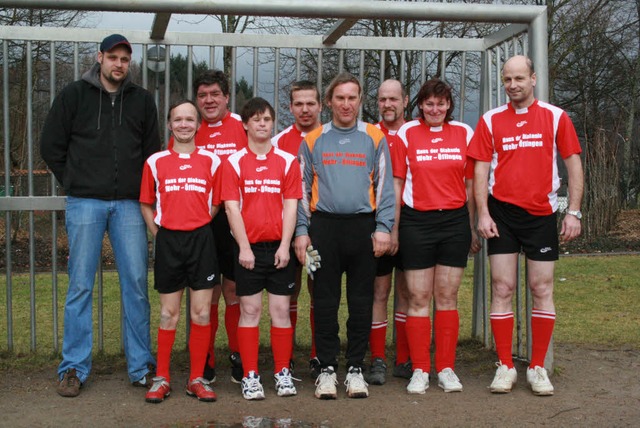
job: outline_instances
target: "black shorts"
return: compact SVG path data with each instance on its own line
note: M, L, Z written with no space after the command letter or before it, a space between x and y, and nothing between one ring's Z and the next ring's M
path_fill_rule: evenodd
M206 225L192 231L179 231L160 228L156 236L156 255L154 267L154 287L159 293L166 294L181 290L187 286L194 290L210 289L220 283L213 235L210 226Z
M235 241L231 233L227 216L224 210L224 206L221 205L220 210L210 224L212 229L216 245L216 253L218 264L220 268L220 273L227 279L235 282L234 261L234 245Z
M394 268L399 270L403 270L402 265L400 253L399 252L392 256L388 254L378 258L376 275L377 277L389 275L392 273Z
M558 260L559 249L556 213L544 216L532 215L522 208L512 204L500 201L489 195L488 202L489 212L498 229L499 237L488 239L488 255L519 253L522 249L528 259L536 261L553 261Z
M406 206L402 206L399 227L400 252L404 269L409 270L427 269L433 267L437 264L445 266L458 267L466 267L471 243L471 233L468 210L466 205L458 209L448 210L419 211Z
M286 268L278 269L274 266L275 258L275 254L280 244L280 241L271 241L251 244L251 248L255 257L255 263L253 271L246 269L239 264L239 248L237 244L234 245L234 258L236 273L236 296L250 296L258 293L266 289L270 294L288 296L293 295L295 287L296 266L294 260L296 255L290 247L290 260Z

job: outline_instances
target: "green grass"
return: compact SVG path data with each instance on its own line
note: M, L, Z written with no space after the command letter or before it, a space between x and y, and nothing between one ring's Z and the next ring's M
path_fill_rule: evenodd
M596 257L564 257L557 263L555 292L558 317L554 337L556 342L614 347L626 346L640 349L640 335L637 330L640 323L640 273L636 268L640 259L636 256L600 256ZM32 366L56 360L59 356L53 345L52 297L51 274L38 274L35 278L36 353L31 352L30 297L30 279L28 274L15 274L12 278L13 352L9 352L7 343L6 278L4 274L0 279L0 368ZM94 346L97 364L120 361L120 314L119 289L116 272L104 272L104 350L100 353L97 334L97 291L94 297ZM460 323L460 341L471 339L471 312L473 267L471 262L466 271L459 295ZM305 285L300 296L296 340L298 349L309 349L310 333L308 318L309 300ZM66 294L67 274L59 274L58 279L58 342L61 348L64 299ZM151 333L154 349L159 318L159 296L150 284L149 291L151 303ZM220 304L220 325L216 348L225 350L227 344L224 329L224 304ZM264 311L261 326L261 347L269 348L269 315ZM186 349L184 307L175 347L177 351ZM344 292L340 315L342 340L345 340L346 301ZM392 328L388 328L388 344L392 342ZM389 319L393 319L391 310L394 299L390 298Z

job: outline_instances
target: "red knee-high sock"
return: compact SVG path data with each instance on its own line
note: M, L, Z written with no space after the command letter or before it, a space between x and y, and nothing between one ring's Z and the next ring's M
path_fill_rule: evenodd
M293 327L285 328L271 327L270 331L271 339L271 345L274 362L274 373L278 373L284 368L289 368L292 352Z
M396 333L396 364L402 364L407 362L409 358L409 348L406 331L406 314L401 312L396 312L394 317Z
M190 354L190 374L189 381L190 381L203 376L204 367L207 357L207 353L209 349L209 344L211 333L211 324L201 325L191 322L190 325L189 350Z
M168 330L160 328L158 330L158 342L157 361L156 376L163 377L170 383L170 360L173 346L176 334L176 330Z
M309 316L310 320L311 340L311 344L310 359L313 359L317 357L315 343L315 336L314 315L314 307L312 303L310 306Z
M257 375L258 371L259 334L259 327L238 327L237 334L240 355L241 355L244 372L244 376L247 377L249 372L254 371Z
M228 340L228 345L231 352L239 352L238 338L237 333L238 325L240 317L240 307L238 303L234 303L236 304L227 305L225 309L225 326L227 334Z
M296 325L297 323L298 307L297 302L290 302L290 306L289 311L291 326L295 332Z
M214 348L216 336L219 324L218 315L218 304L211 304L210 311L210 323L211 327L210 338L208 353L209 354L208 361L208 365L211 367L215 367L215 352Z
M531 321L532 347L532 354L529 368L533 368L536 366L544 367L544 360L546 356L553 332L556 316L555 312L552 312L535 309L532 310Z
M372 322L369 340L370 345L371 357L372 359L377 358L385 359L385 349L388 320L381 322Z
M423 317L407 316L406 326L406 330L413 370L422 369L424 373L429 373L431 368L430 359L431 327L431 322L430 317Z
M491 325L495 343L497 355L501 363L509 368L513 368L514 366L512 356L512 341L514 321L514 316L513 312L508 312L506 313L491 313L490 316Z
M435 325L435 344L436 348L435 355L435 361L436 369L438 373L447 368L454 369L457 343L459 331L459 315L457 310L441 310L436 312L434 321Z

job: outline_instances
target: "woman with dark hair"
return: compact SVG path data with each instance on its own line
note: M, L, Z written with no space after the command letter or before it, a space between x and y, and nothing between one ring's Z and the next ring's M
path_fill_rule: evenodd
M462 385L453 371L459 327L457 296L470 249L475 253L481 248L473 226L475 211L472 194L473 162L466 157L467 146L474 132L468 125L452 120L454 106L451 87L440 79L431 79L423 84L418 94L419 118L403 125L398 132L400 142L394 145L393 158L394 185L396 193L396 219L399 223L400 250L410 298L406 324L406 330L414 372L406 391L413 394L424 394L429 385L431 329L430 309L431 299L435 298L435 362L439 385L445 392L462 391Z

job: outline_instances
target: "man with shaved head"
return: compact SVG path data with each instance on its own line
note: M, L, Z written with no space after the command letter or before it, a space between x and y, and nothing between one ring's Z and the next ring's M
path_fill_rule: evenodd
M490 318L499 362L496 374L490 388L492 393L509 393L516 382L517 375L512 358L512 341L514 318L512 307L512 297L517 286L517 268L519 251L525 252L527 264L527 281L533 297L531 318L532 354L526 377L535 395L553 395L554 389L543 365L552 335L556 316L553 298L554 267L559 245L556 216L558 205L557 191L560 185L556 156L561 155L568 172L569 205L560 230L560 238L564 243L575 238L581 233L581 203L583 192L583 171L580 157L581 149L574 127L566 112L557 107L535 99L534 92L537 79L532 61L524 56L514 56L503 65L502 78L509 103L485 113L480 119L467 155L475 159L474 191L478 215L478 234L487 240L491 271L492 292Z
M404 273L399 265L398 248L398 230L396 222L392 230L390 252L379 259L374 286L374 296L371 331L369 339L371 358L371 364L368 375L368 382L374 385L383 385L386 381L386 364L385 360L386 338L388 322L387 315L387 304L391 289L393 268L396 268L395 279L395 290L396 302L394 316L396 331L396 354L392 375L409 379L412 375L405 329L408 300L404 278ZM375 125L384 132L390 152L393 149L397 131L405 122L405 110L408 104L408 97L400 81L393 79L386 79L380 86L378 90L378 107L381 120Z

